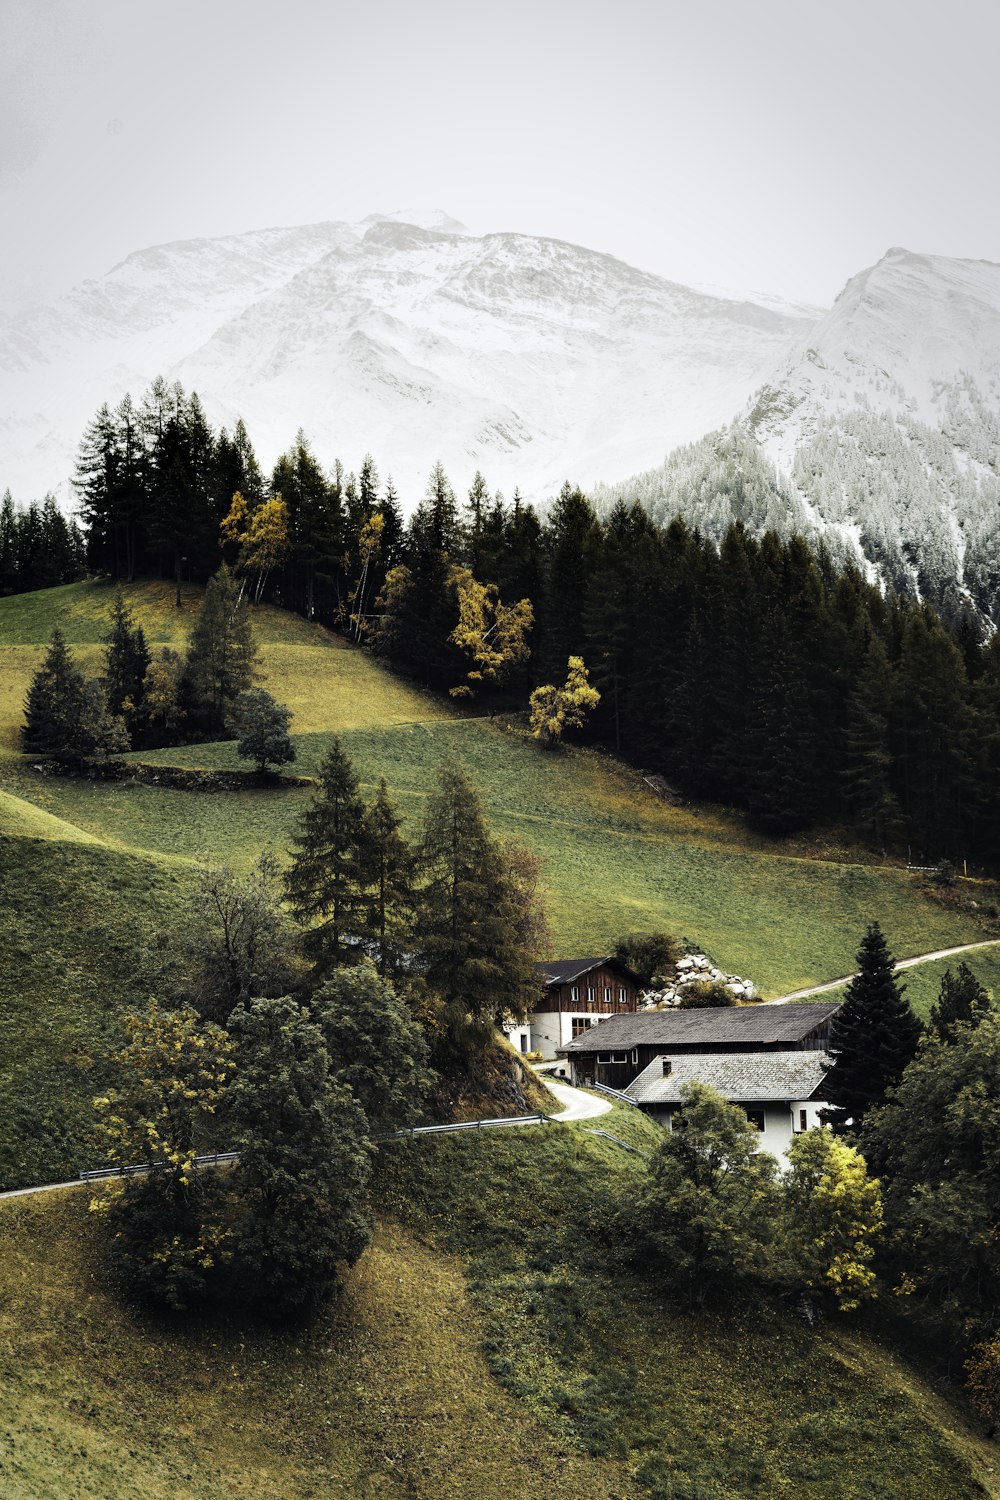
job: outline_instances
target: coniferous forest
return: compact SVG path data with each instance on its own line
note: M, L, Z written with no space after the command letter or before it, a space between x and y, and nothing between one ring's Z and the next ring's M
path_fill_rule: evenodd
M824 823L846 826L873 846L926 863L964 859L990 868L1000 863L1000 813L994 790L1000 757L1000 645L971 613L945 623L928 604L889 592L800 538L731 527L717 544L680 520L654 521L640 505L619 499L603 519L582 491L567 484L543 517L515 495L493 494L478 473L467 497L457 498L440 463L407 522L401 499L369 453L352 473L339 462L325 473L301 431L268 475L260 470L247 429L213 431L196 396L158 379L137 405L127 396L114 411L103 405L82 439L77 472L87 567L125 581L143 575L204 583L225 560L249 592L349 634L434 689L477 698L479 710L523 705L536 685L562 681L570 656L582 657L601 696L586 733L648 772L662 775L684 794L737 805L763 830L782 835ZM12 589L62 580L28 574ZM67 570L79 567L67 527Z

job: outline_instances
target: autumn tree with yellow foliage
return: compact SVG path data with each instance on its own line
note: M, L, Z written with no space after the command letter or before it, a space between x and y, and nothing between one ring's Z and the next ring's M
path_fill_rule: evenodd
M210 1140L209 1123L219 1107L233 1072L233 1045L223 1029L201 1020L193 1009L164 1010L152 999L143 1012L125 1016L126 1042L115 1059L121 1075L120 1085L95 1101L110 1163L121 1168L141 1165L149 1169L113 1183L90 1206L108 1222L113 1264L129 1289L180 1310L204 1292L207 1277L226 1250L218 1176L197 1172L194 1159Z
M245 578L256 580L251 594L255 603L260 601L270 572L284 562L290 547L290 523L288 507L280 494L268 497L252 508L238 490L233 496L229 511L220 523L220 546L235 544L238 550L234 571Z
M530 734L544 749L553 750L560 742L567 728L582 728L587 716L600 703L601 693L589 684L589 673L581 656L569 656L566 682L561 689L549 684L540 686L533 691L530 698Z
M511 605L502 603L497 585L480 583L469 568L455 566L451 570L447 586L454 595L458 610L458 622L448 638L471 664L465 682L450 689L451 697L472 698L476 687L487 683L497 685L507 680L515 667L524 663L531 654L527 639L534 622L533 606L527 597Z

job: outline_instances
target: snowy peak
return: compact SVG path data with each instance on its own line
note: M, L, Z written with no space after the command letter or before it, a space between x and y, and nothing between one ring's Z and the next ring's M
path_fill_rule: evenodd
M812 320L795 312L712 296L633 268L614 258L554 239L503 232L474 237L440 210L376 214L356 225L336 222L156 246L130 256L101 278L0 332L0 481L25 498L66 484L82 431L101 402L139 394L158 373L198 391L211 420L228 425L243 416L263 462L269 466L302 426L325 463L371 451L395 478L406 503L414 503L434 462L442 457L460 487L482 468L492 484L542 498L569 477L585 484L655 462L674 444L693 439L737 410Z

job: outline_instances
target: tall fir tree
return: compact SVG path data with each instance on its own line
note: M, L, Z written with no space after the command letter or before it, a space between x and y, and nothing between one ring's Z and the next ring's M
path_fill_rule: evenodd
M929 1021L931 1030L947 1043L956 1039L956 1027L960 1025L977 1026L992 1007L991 994L978 979L967 963L962 961L954 975L949 968L943 976L937 1000L931 1010Z
M249 610L229 569L223 564L208 584L200 610L191 634L180 693L183 707L195 727L204 733L222 734L239 695L251 687L255 677L257 653Z
M130 744L122 720L108 715L103 691L97 682L88 682L73 661L61 631L57 627L53 632L48 651L30 685L25 706L25 721L21 733L23 746L30 753L47 756L66 765L82 765L91 760L127 750Z
M369 892L373 870L364 806L360 793L357 775L339 740L335 738L321 767L319 792L303 815L294 842L292 862L286 877L286 894L294 915L306 928L303 944L321 974L362 956L361 938L370 922Z
M534 962L539 956L532 946L538 930L531 922L532 884L518 879L515 865L488 831L480 796L459 764L449 760L440 770L437 790L431 798L419 853L423 882L419 893L417 943L428 985L442 1003L447 1040L458 1053L482 1041L505 1016L524 1018L535 994Z
M373 953L379 973L384 976L396 976L401 971L404 955L412 940L415 893L415 864L413 852L400 830L402 820L390 797L386 781L381 777L375 800L365 813L367 872L370 891L362 930L367 940L366 945Z
M122 594L119 590L114 596L108 630L103 639L105 647L105 686L108 711L113 716L123 716L131 736L141 720L145 680L151 658L142 627L136 624Z
M894 974L895 965L878 922L870 922L858 954L859 971L847 987L845 1002L832 1020L829 1050L832 1062L824 1081L823 1092L830 1107L830 1122L837 1133L860 1131L868 1111L884 1103L887 1091L899 1082L904 1070L915 1055L923 1028L905 996L905 986Z

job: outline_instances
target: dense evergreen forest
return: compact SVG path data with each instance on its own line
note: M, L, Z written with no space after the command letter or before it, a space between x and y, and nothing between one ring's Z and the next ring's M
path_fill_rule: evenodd
M823 821L847 824L877 847L906 851L918 862L967 859L994 866L1000 861L1000 809L995 792L1000 753L1000 645L969 617L947 626L929 606L880 590L852 567L797 538L732 526L718 545L677 519L657 523L640 505L618 500L603 520L580 490L566 486L544 518L519 498L491 494L481 474L460 503L439 464L408 523L393 487L366 454L356 473L322 470L302 432L265 477L244 426L213 432L196 396L157 380L138 406L127 396L115 411L103 406L83 437L77 475L89 567L125 580L141 574L205 581L225 559L256 598L265 598L350 634L436 689L479 693L484 704L523 702L532 686L563 680L569 656L583 656L602 698L586 732L649 772L660 773L686 793L742 806L763 830L785 834ZM478 644L502 639L520 601L530 654L514 649L470 673L470 610Z

